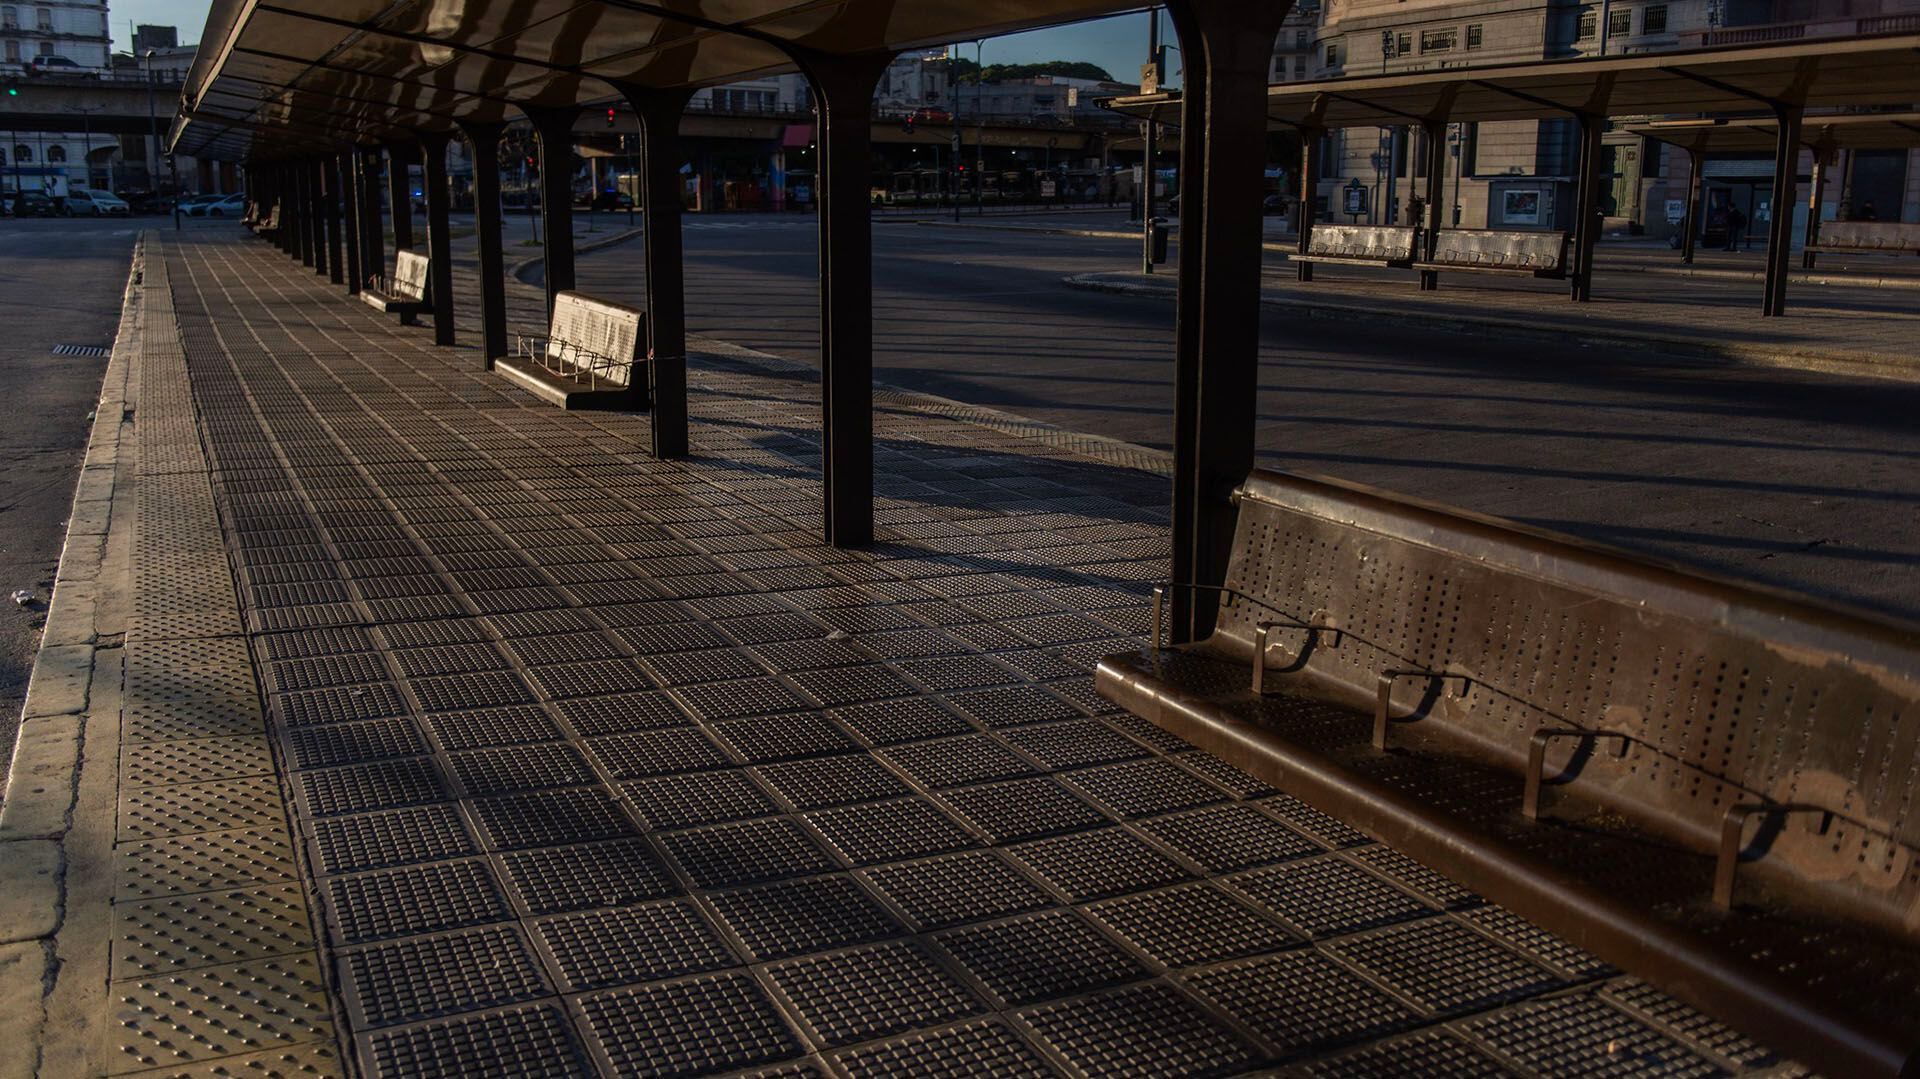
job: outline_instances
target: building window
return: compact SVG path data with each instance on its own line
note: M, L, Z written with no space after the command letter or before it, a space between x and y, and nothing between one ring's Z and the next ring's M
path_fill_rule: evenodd
M1595 37L1597 30L1597 13L1591 9L1583 9L1579 15L1576 39L1580 41L1589 41Z
M1339 65L1339 48L1337 43L1329 43L1325 49L1325 63L1328 68L1337 68Z
M21 63L20 43L17 41L9 40L5 42L5 58L6 62L16 64Z
M37 51L39 56L50 56L54 54L54 46L52 42L48 41L42 41L37 43Z
M1451 52L1457 45L1457 29L1449 27L1443 29L1423 30L1421 34L1421 53L1438 52Z
M1483 29L1481 24L1469 24L1466 29L1466 48L1471 51L1481 48L1483 41Z
M65 147L59 145L55 145L47 148L46 155L46 159L48 163L65 163L67 159Z
M1294 79L1304 79L1306 75L1306 60L1304 55L1295 55L1293 59L1293 66L1292 71Z
M53 29L52 11L47 8L36 8L37 25L40 32L45 33L51 33Z
M1394 56L1401 57L1412 55L1412 42L1410 33L1402 32L1397 35L1396 40Z
M1308 47L1308 31L1304 29L1297 29L1295 35L1295 49L1304 49Z
M1609 12L1609 36L1622 37L1630 35L1631 31L1631 19L1632 13L1630 9L1622 9Z
M1665 32L1667 27L1667 17L1668 9L1666 4L1648 5L1643 11L1643 20L1642 25L1643 33L1652 34Z
M34 160L32 150L30 146L23 144L18 144L14 149L14 159L16 164L30 163Z
M0 29L11 30L19 30L17 9L11 5L0 8Z

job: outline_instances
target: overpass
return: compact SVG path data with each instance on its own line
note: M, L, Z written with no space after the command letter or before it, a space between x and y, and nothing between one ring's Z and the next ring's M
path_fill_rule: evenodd
M151 135L157 130L163 134L172 123L182 84L176 79L107 73L83 75L11 75L0 81L7 91L0 94L0 130L15 132L69 132L85 130L104 135Z

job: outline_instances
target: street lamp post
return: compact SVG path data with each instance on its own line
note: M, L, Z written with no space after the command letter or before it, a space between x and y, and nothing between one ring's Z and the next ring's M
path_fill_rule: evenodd
M974 165L974 192L977 215L984 215L982 168L984 164L984 83L983 40L976 40L976 157Z
M103 110L105 106L69 106L69 110L81 114L83 121L83 168L87 187L93 187L93 176L91 170L91 154L90 117L92 113ZM111 176L109 172L109 186L111 186Z

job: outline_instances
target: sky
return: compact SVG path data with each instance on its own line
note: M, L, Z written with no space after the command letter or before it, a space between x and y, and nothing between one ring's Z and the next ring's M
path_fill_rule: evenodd
M984 45L982 59L985 63L1025 63L1059 59L1091 61L1107 69L1118 81L1137 82L1139 66L1146 62L1148 28L1146 15L1137 13L1074 25L990 39ZM130 49L130 23L148 23L179 26L182 44L197 43L207 16L208 0L108 0L116 50ZM1178 54L1169 54L1169 76L1176 75L1180 66ZM975 52L970 42L961 54L971 59ZM1171 32L1163 22L1162 39L1172 41Z

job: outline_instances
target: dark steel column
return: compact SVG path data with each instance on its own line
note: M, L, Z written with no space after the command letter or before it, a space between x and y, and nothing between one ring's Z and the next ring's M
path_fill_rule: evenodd
M825 540L836 547L868 545L873 539L872 294L871 207L872 97L892 55L884 53L842 57L799 51L795 55L808 79L820 113L819 148L820 289L822 305L822 445Z
M350 206L342 200L344 191L341 180L343 158L337 156L323 161L322 176L325 186L324 204L326 237L325 254L326 270L331 284L343 284L349 277L343 261L342 246L342 215Z
M1703 165L1704 143L1697 143L1689 152L1689 172L1687 200L1683 221L1682 260L1685 265L1694 263L1703 191Z
M423 183L428 210L429 275L435 341L437 345L450 346L455 344L455 333L450 238L449 229L450 195L446 162L447 158L448 136L438 133L423 133L420 137L424 160Z
M274 239L281 252L293 258L297 252L296 228L298 219L294 208L295 198L294 177L290 166L284 161L275 166L277 205L280 211L280 226Z
M384 249L384 229L381 210L379 173L381 157L377 146L357 149L354 156L357 169L355 181L356 204L359 211L362 237L361 272L363 282L379 275L385 277L387 262Z
M1180 296L1177 328L1173 572L1180 582L1216 585L1224 581L1237 513L1231 494L1253 467L1261 315L1262 213L1267 122L1266 93L1274 39L1292 4L1283 0L1213 0L1169 6L1182 39L1187 100L1203 86L1202 124L1183 123L1183 143L1204 130L1203 170L1189 173L1183 185ZM1176 634L1199 636L1210 630L1217 601L1212 594L1194 593L1187 611L1175 610ZM1197 235L1202 240L1198 251L1188 246ZM1197 78L1195 56L1205 56Z
M481 311L483 326L483 361L486 369L492 370L495 360L508 354L504 275L500 171L498 165L499 143L504 124L468 122L461 125L469 144L474 172L475 219ZM404 175L403 159L395 157L394 172ZM402 209L395 209L396 226L401 219ZM410 205L403 203L410 215Z
M310 160L303 160L295 166L297 190L296 200L299 206L298 223L299 228L298 243L298 256L303 266L313 266L315 260L314 228L312 218L314 176L318 166Z
M683 248L681 226L682 199L679 169L684 159L677 129L692 92L625 87L621 89L639 119L641 147L641 195L644 224L650 395L645 387L637 387L635 406L651 407L652 451L657 458L685 457L688 449L688 418Z
M354 176L354 153L350 151L339 158L339 174L347 192L345 204L347 215L346 241L347 247L347 290L349 295L357 295L366 287L369 276L364 257L362 214L363 208Z
M1816 269L1817 250L1822 222L1822 214L1827 176L1827 160L1833 151L1830 145L1821 145L1813 148L1809 212L1804 232L1803 249L1803 267L1809 270Z
M1581 140L1579 147L1574 251L1575 269L1571 283L1572 298L1577 302L1588 302L1591 297L1591 284L1594 251L1600 229L1598 217L1602 137L1605 125L1604 114L1581 114L1578 120Z
M311 218L313 234L313 265L317 274L326 275L327 214L325 206L328 186L325 177L331 158L323 157L312 162L311 211Z
M1803 111L1799 106L1781 105L1775 109L1778 120L1774 184L1769 227L1765 283L1766 291L1763 315L1769 317L1785 315L1786 310L1786 292L1792 234L1792 213L1797 191L1797 168L1800 149Z
M411 196L410 169L418 151L410 144L397 142L388 144L387 193L395 238L395 251L411 250L414 245Z
M1441 205L1444 195L1444 184L1446 161L1446 123L1440 120L1427 120L1421 126L1426 142L1426 168L1425 221L1419 222L1424 232L1420 249L1423 259L1430 262L1437 254L1438 233L1442 224ZM1436 270L1421 270L1419 290L1433 291L1438 289L1439 276Z
M1298 236L1296 246L1297 253L1304 256L1310 251L1310 241L1317 203L1318 173L1323 166L1321 161L1322 143L1326 133L1321 129L1302 129L1301 136L1303 144L1300 201L1296 213ZM1313 280L1313 264L1299 261L1296 265L1298 281L1309 282Z
M541 208L545 223L544 273L547 297L547 314L550 321L557 294L575 289L576 269L572 220L573 174L573 125L579 111L574 108L555 109L523 108L538 134L540 161Z

